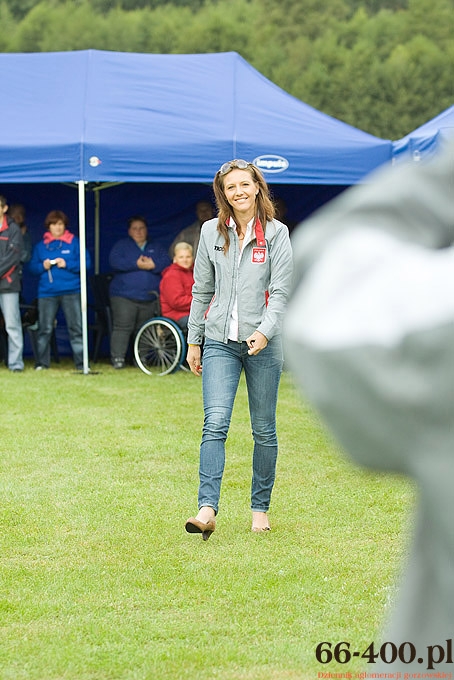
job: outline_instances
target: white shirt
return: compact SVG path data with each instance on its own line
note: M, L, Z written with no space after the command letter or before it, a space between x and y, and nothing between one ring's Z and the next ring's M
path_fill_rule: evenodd
M238 298L237 291L235 291L235 299L231 315L229 330L228 339L234 341L238 341L238 310L237 306ZM253 232L252 228L256 218L254 216L247 224L245 236L243 242L243 246L240 250L238 261L238 266L239 266L245 245L252 240ZM228 227L234 231L237 225L236 224L232 217L230 217Z

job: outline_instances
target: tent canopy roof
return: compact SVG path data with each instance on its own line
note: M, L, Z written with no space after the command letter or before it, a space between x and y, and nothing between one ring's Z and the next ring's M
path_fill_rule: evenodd
M0 182L124 181L131 182L210 182L221 162L240 157L256 161L271 182L291 184L355 184L376 167L391 158L392 142L377 138L322 113L296 99L265 78L236 53L181 55L136 54L88 50L87 51L0 55L3 91L9 94L2 101L2 133L0 141Z
M401 139L393 143L393 158L398 161L411 158L415 160L432 155L447 139L454 136L454 104L431 120L425 123Z

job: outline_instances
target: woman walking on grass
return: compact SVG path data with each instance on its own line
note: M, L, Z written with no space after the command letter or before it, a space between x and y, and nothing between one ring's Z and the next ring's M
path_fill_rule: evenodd
M254 165L243 160L234 160L223 164L215 176L213 185L219 216L203 224L195 263L193 297L188 326L188 364L194 374L202 377L204 409L204 422L200 452L198 515L187 520L185 527L189 533L201 533L205 541L214 532L225 460L225 447L234 401L242 369L245 373L254 446L251 496L252 530L258 532L270 530L267 513L274 483L277 454L276 411L278 389L283 363L281 340L281 322L290 289L292 270L292 254L287 226L274 218L274 208L264 176Z

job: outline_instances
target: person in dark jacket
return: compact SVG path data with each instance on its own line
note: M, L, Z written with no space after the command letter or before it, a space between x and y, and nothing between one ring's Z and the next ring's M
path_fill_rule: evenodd
M8 213L9 217L19 226L22 234L23 242L23 252L21 260L24 264L30 261L32 254L32 241L30 232L26 223L26 211L24 205L19 203L16 203L9 206Z
M196 213L197 219L190 225L180 231L174 239L169 249L169 255L173 257L175 245L180 242L187 242L192 246L194 259L195 259L200 238L201 230L203 223L211 219L215 216L215 211L213 206L210 201L206 200L197 201L196 208Z
M128 221L128 237L119 240L113 247L109 256L109 262L114 274L110 287L110 295L113 323L110 348L112 365L117 369L124 368L126 355L130 338L146 321L156 314L159 297L159 287L162 271L171 263L166 250L160 245L151 243L148 239L148 228L144 217L135 214Z
M67 229L69 220L65 213L59 210L53 210L46 216L45 223L46 230L42 239L34 248L28 271L39 276L38 291L38 323L36 371L50 366L50 342L57 312L61 305L65 317L75 365L78 370L83 370L83 354L82 321L80 294L80 246L79 239ZM88 251L86 257L87 270L91 264Z
M21 262L23 251L23 241L21 231L18 225L10 218L6 214L8 207L6 198L0 194L0 308L3 314L6 332L8 336L8 369L17 373L24 369L23 356L23 337L19 303L19 298L21 287L21 277L22 273Z

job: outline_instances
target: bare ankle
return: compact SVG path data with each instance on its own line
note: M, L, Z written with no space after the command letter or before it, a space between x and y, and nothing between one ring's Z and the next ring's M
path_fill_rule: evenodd
M252 524L253 528L265 529L270 527L269 520L266 512L256 511L252 511Z
M215 512L213 508L209 506L202 506L199 510L197 517L200 521L205 522L205 523L215 517Z

